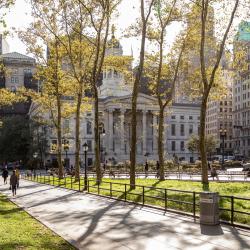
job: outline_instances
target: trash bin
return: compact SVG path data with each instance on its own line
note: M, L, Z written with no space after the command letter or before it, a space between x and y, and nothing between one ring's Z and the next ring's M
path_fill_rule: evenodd
M218 225L219 223L219 194L215 192L202 192L200 195L200 224L211 225Z

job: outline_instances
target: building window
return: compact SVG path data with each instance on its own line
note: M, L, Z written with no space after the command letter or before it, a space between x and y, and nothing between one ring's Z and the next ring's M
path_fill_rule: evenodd
M11 92L16 92L16 87L15 86L11 86Z
M185 136L184 128L185 130L184 125L185 124L181 124L180 127L180 134L181 136Z
M175 124L171 124L171 135L174 136L176 135L176 129Z
M18 77L15 77L15 83L18 83L19 81Z
M175 141L172 141L171 143L171 147L172 151L175 151L176 149L176 145Z
M184 116L180 116L180 119L183 120L184 120Z
M70 128L70 123L69 119L65 119L63 125L64 132L67 132L65 133L69 132Z
M31 73L31 69L29 68L27 68L23 70L24 74Z
M15 83L15 77L11 77L11 83Z
M189 120L193 120L193 116L189 116Z
M87 134L90 135L92 134L92 123L89 121L87 121Z
M193 134L193 124L190 124L189 127L189 133L190 135Z
M171 116L171 119L174 119L172 120L176 119L176 116L172 115L174 116Z
M88 158L87 160L88 166L92 166L93 162L93 159L92 158Z
M180 149L181 151L185 151L185 146L184 141L181 141L180 145Z
M93 148L92 150L92 140L87 140L88 150L88 152L92 152Z

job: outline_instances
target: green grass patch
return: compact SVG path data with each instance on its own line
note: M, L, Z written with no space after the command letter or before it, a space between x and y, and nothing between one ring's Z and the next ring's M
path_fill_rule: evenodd
M89 192L127 200L161 207L186 212L193 213L193 201L194 195L196 202L196 213L199 214L199 194L202 190L202 184L198 182L171 180L160 181L153 179L136 179L136 189L130 190L129 181L128 179L114 179L104 178L98 189L95 179L89 177ZM250 198L250 190L249 183L239 183L235 182L231 183L227 182L210 182L210 191L218 192L220 195ZM43 183L69 188L75 190L83 190L84 182L82 176L80 182L75 182L73 178L68 177L60 180L56 177L43 176L41 177L37 177L36 180ZM238 199L234 199L234 210L245 212L250 212L250 201L246 201ZM235 212L234 215L234 221L237 223L246 224L250 226L250 216ZM231 198L220 198L220 207L224 209L231 209ZM231 220L231 213L228 211L221 211L221 219L229 221ZM176 190L185 191L196 192L198 193L190 193L180 192ZM144 185L144 197L142 196L143 190ZM167 197L167 201L165 203L165 197Z
M11 202L4 196L0 194L0 249L5 250L38 250L36 249L45 250L71 250L76 249L71 245L70 244L33 218L27 213L23 210L15 205Z

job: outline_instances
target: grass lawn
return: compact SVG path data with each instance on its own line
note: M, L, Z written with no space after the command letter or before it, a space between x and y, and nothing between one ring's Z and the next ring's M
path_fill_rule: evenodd
M38 250L36 249L44 250L71 250L75 249L63 239L44 226L34 219L28 214L26 212L9 201L8 201L6 197L0 194L0 250Z
M144 187L144 203L156 206L165 207L173 209L193 213L193 198L195 195L196 203L199 204L199 194L188 193L175 191L176 190L181 190L193 192L198 192L202 191L202 186L200 182L169 180L161 181L153 179L137 179L135 184L140 185L133 190L129 189L129 179L103 179L103 181L99 187L99 191L94 178L89 178L89 192L93 193L97 193L122 199L139 202L143 202L142 192ZM224 182L210 182L210 191L219 192L220 195L250 198L250 183ZM75 183L73 178L68 177L59 181L58 178L54 177L54 185L58 185L76 190L79 190L79 182ZM245 212L250 212L250 201L246 201L237 199L234 199L234 210ZM234 221L240 223L250 225L250 215L247 215L239 213L234 213ZM222 197L220 200L220 207L226 209L231 209L231 197ZM37 177L37 181L53 184L53 178L48 176L44 177ZM224 211L220 213L223 220L231 221L231 213L228 211ZM81 191L83 188L83 180L81 177L80 186ZM197 205L196 209L197 215L199 212L199 206ZM188 202L184 205L177 201L181 201ZM167 196L167 202L163 199ZM111 186L112 188L112 192L110 192ZM175 190L168 190L173 189Z

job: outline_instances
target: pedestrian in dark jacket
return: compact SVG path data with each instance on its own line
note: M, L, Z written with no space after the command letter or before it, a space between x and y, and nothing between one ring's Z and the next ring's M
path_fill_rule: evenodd
M18 180L17 175L16 177L16 172L14 169L13 172L10 178L10 184L12 191L13 196L16 195L16 191Z
M145 178L149 177L148 176L148 172L149 168L147 160L145 163Z
M6 166L2 173L2 176L4 180L4 184L7 184L8 172L8 171Z
M156 178L159 178L160 176L160 165L158 160L156 163L156 169L157 173L156 174Z
M217 180L219 180L218 175L218 174L215 167L213 167L211 171L211 176L213 179L213 181L215 176Z

